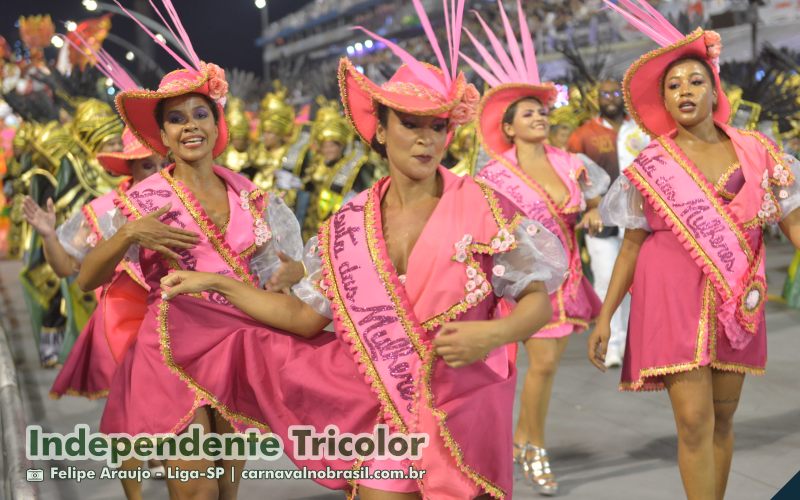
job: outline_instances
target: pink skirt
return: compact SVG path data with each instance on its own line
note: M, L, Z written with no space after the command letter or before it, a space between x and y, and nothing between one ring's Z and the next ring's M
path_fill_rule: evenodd
M64 395L81 396L91 399L107 397L114 374L140 328L147 307L145 303L147 292L123 271L117 274L112 282L103 292L96 308L71 350L65 363L55 380L50 393L51 398L59 398Z
M57 399L65 395L85 397L89 399L98 399L108 396L112 378L117 368L117 364L114 360L111 350L102 328L103 320L100 306L92 315L71 350L50 391L50 398Z
M133 384L119 384L127 390L126 405L113 405L115 385L103 421L110 424L102 430L109 433L111 420L129 421L129 428L140 429L144 426L130 420L154 419L133 407L148 398L163 401L170 397L175 398L167 417L159 417L158 429L176 429L182 414L193 407L193 394L217 409L239 428L257 427L270 430L283 440L286 454L300 467L319 470L329 466L333 469L348 470L354 466L353 460L299 460L293 456L289 428L293 425L311 425L321 432L329 425L336 425L340 431L356 434L373 432L376 424L383 421L378 397L364 379L347 344L327 332L307 340L265 327L233 308L182 296L170 301L165 317L166 335L161 342L151 340L145 356L141 345L152 336L144 327L124 365L148 362L140 374L135 370L120 370L118 375L132 382L157 376L164 389L145 382L146 389L136 397ZM433 403L440 412L436 418L431 412L419 412L420 427L430 430L437 445L426 448L423 460L430 473L443 463L450 472L456 465L447 446L453 446L463 465L479 478L488 478L510 495L512 485L511 418L516 375L504 349L498 349L487 362L479 362L461 369L451 369L440 359L433 362L431 380ZM476 497L481 491L460 474L426 474L427 491L444 491L457 482L473 487ZM416 491L418 486L406 480L367 480L358 483L385 491ZM344 480L320 480L320 484L330 488L346 489L351 486ZM371 468L403 469L408 464L373 462ZM440 422L446 422L452 440L445 443L439 435ZM121 415L127 406L133 417ZM164 368L152 366L158 361Z
M763 374L766 361L766 328L763 315L756 335L743 350L734 350L717 319L716 308L723 302L679 240L667 228L661 229L657 221L650 221L655 230L643 243L637 261L633 284L628 336L621 377L620 390L664 390L663 376L692 370L702 366L709 366L714 369L753 374Z
M574 333L579 333L588 328L589 324L599 314L602 304L591 284L585 276L582 276L573 293L566 290L567 286L567 281L555 292L550 295L551 304L553 309L553 315L550 322L532 336L532 338L562 338Z

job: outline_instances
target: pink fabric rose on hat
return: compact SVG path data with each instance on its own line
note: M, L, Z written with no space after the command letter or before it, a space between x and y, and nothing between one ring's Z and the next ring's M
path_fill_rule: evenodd
M475 108L462 101L450 112L450 120L452 124L457 125L462 125L467 123L471 121L474 116L475 112Z
M463 98L463 102L470 104L477 105L481 98L480 93L477 89L474 84L468 84L465 90Z
M719 69L719 58L721 54L722 46L721 37L716 31L704 31L704 39L707 49L707 56L711 59L713 64Z
M450 113L450 121L456 125L462 125L468 123L474 118L480 98L480 94L473 84L468 84L460 102Z
M228 89L228 84L225 78L225 74L224 69L213 63L203 63L202 69L208 77L209 95L214 101L220 102L227 95Z

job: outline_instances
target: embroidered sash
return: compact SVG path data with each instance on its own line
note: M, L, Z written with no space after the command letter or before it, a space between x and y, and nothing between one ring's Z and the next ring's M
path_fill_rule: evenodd
M116 199L123 193L129 189L131 185L131 179L126 179L121 183L117 189L93 200L83 207L82 211L85 217L90 224L93 233L92 237L95 241L93 245L98 241L103 238L103 229L100 227L99 218L115 208ZM118 270L127 273L131 279L145 290L149 290L149 286L145 283L145 279L139 263L123 259L118 266Z
M369 226L375 223L370 216L374 200L369 189L346 205L333 216L330 223L323 225L321 241L325 279L323 286L330 289L338 331L344 332L346 339L352 346L358 358L358 363L379 398L387 422L402 433L414 428L414 399L423 358L428 349L421 340L423 333L421 325L414 318L410 306L399 297L396 276L390 276L390 265L374 253L375 241L370 241Z
M119 195L117 203L129 219L134 220L153 212L171 202L171 210L159 218L161 222L198 233L201 239L195 248L176 250L180 257L180 262L174 263L173 267L222 274L256 286L256 280L250 273L246 257L252 249L253 242L264 244L271 236L262 215L266 200L265 195L246 179L222 167L214 166L214 172L240 195L240 203L230 203L229 231L226 238L205 212L199 202L181 182L174 179L171 174L172 168L168 168L140 183L128 191ZM212 294L208 299L220 303L227 303L223 297Z
M583 274L575 234L565 216L544 188L530 177L516 164L515 149L508 153L498 157L478 173L477 178L486 182L491 188L505 196L528 218L539 222L560 240L570 258L569 273L564 285L566 291L574 297L577 293ZM560 174L572 197L574 192ZM554 168L558 174L558 166L553 164ZM552 158L551 152L548 148L548 156Z
M338 211L320 230L320 252L323 263L323 279L320 285L330 298L337 332L350 346L360 371L377 396L385 422L400 432L426 432L431 438L421 461L427 471L441 470L443 474L455 474L446 485L419 483L424 496L434 498L464 498L476 496L475 488L481 488L497 497L504 496L500 489L466 463L446 423L445 414L437 407L430 383L435 357L428 340L429 336L418 319L384 247L379 244L379 184L358 195ZM467 366L465 376L474 376Z
M698 169L679 153L679 148L668 137L660 137L644 150L624 173L639 189L683 244L703 273L712 283L724 303L717 312L733 349L743 349L757 332L766 296L766 287L763 264L763 245L758 245L758 252L753 251L742 228Z

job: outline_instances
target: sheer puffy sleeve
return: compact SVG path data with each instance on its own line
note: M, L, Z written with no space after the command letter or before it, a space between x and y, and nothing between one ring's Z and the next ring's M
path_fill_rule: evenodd
M492 285L497 296L515 300L533 281L543 281L549 294L555 291L563 282L568 266L567 256L559 239L538 222L526 218L513 233L518 246L512 251L495 256L492 274Z
M638 190L624 175L620 175L607 192L602 201L599 208L601 217L605 225L629 229L638 229L651 230L644 213L644 198Z
M127 217L123 213L120 209L115 208L103 214L99 214L98 219L98 223L103 239L107 240L114 236L128 221Z
M79 210L65 222L56 229L56 233L59 241L66 252L80 262L82 262L87 254L97 244L97 236L94 232L90 223L86 218L83 211Z
M587 176L579 178L579 183L585 199L589 200L603 195L609 188L610 182L610 178L607 172L587 156L583 154L577 154L587 170Z
M780 205L783 219L793 211L800 208L800 161L792 155L783 154L783 166L779 165L774 168L773 175L775 181L772 185L773 192Z
M103 239L107 240L114 236L129 220L120 209L115 208L103 214L98 214L98 223ZM132 262L138 262L140 246L135 244L130 246L125 255L125 259Z
M264 218L271 232L271 237L266 245L261 246L250 260L250 270L258 276L260 287L264 285L281 264L278 253L282 252L295 261L299 261L303 256L303 247L299 224L294 214L278 196L271 196L264 214Z
M315 236L310 239L306 245L303 257L303 262L307 271L307 276L298 283L293 286L292 290L295 296L307 304L320 314L331 319L333 318L330 302L320 289L319 284L322 277L322 262L318 252L318 238Z

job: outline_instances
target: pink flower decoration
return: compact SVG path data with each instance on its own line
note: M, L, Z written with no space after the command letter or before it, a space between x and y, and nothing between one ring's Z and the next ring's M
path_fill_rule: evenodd
M723 47L720 35L714 31L706 31L704 34L704 39L707 49L707 55L718 68L719 63L718 61Z
M226 81L221 79L209 79L209 96L215 101L219 101L227 95L228 89L228 85Z
M89 246L94 247L97 245L98 241L98 237L96 233L92 232L87 238L87 242Z
M469 279L474 279L477 275L477 270L472 267L468 267L466 271L466 274Z
M481 98L480 92L477 89L474 84L470 84L466 87L463 98L463 102L464 102L470 105L477 105Z
M459 262L465 262L467 257L466 252L462 251L458 251L455 257L455 259Z
M471 292L466 295L466 299L467 303L471 304L475 304L477 301L477 297L475 293L474 293Z
M452 124L457 125L461 125L465 124L469 122L473 119L475 112L475 105L471 105L466 103L462 101L450 112L450 120Z
M477 288L477 284L472 280L471 280L466 283L466 289L468 292L472 292L473 291Z
M487 282L483 282L480 287L480 290L484 293L488 293L490 288L488 283Z
M504 266L498 264L493 267L492 271L495 276L501 277L505 274L505 270L506 270Z
M225 78L225 73L223 69L217 65L212 63L201 63L201 68L208 78L209 92L209 97L218 102L226 96L228 91L228 84Z

